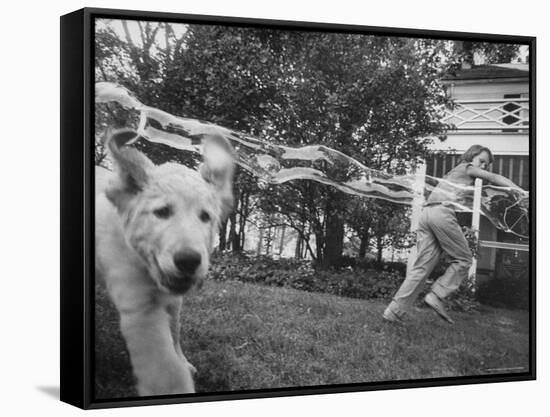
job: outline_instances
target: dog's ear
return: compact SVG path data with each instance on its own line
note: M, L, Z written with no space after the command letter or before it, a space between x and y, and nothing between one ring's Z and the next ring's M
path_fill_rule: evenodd
M228 140L220 135L212 135L204 138L202 142L203 146L203 162L199 168L199 172L206 181L214 185L219 194L222 205L222 219L226 219L233 207L233 178L235 166L235 158L233 149Z
M154 166L152 162L143 154L136 149L126 146L130 142L134 141L139 135L133 130L124 129L113 132L107 139L106 144L114 164L114 169L117 174L114 181L111 183L106 192L107 198L122 212L126 206L126 203L143 189L149 180L150 171Z

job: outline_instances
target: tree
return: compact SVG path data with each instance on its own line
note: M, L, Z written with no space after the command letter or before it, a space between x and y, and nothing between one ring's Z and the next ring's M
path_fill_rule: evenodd
M410 207L382 200L355 198L350 201L346 224L353 232L353 236L359 240L358 258L364 258L368 248L374 246L377 253L377 259L379 263L382 261L382 253L384 249L390 246L397 249L410 247L411 243L410 226Z
M427 145L433 136L443 134L448 127L439 122L449 100L439 82L443 72L457 62L457 55L444 41L322 32L305 32L209 25L176 25L150 22L137 25L139 37L134 40L126 22L117 31L107 24L97 33L96 79L118 82L133 91L141 101L174 114L206 120L265 139L273 143L291 146L322 144L342 152L369 167L393 174L403 173L416 161L428 155ZM235 184L236 209L228 224L223 225L221 246L226 249L230 240L233 250L241 250L245 240L245 228L254 207L261 208L267 214L277 212L276 221L299 234L299 242L317 262L328 265L335 264L341 256L346 225L352 217L349 208L352 197L328 186L308 181L300 181L262 190L256 179L238 171ZM178 151L144 143L144 149L161 160L172 159L187 161ZM316 165L340 182L350 180L352 173L337 164L320 166L325 162ZM365 249L374 230L374 218L367 217L363 232ZM389 207L377 203L375 213L381 213ZM315 248L310 245L310 235L315 235ZM113 109L113 120L120 115Z
M267 131L269 137L279 141L286 132L288 145L322 144L338 150L370 167L392 173L403 173L411 162L426 156L429 137L444 132L446 127L439 122L444 107L448 99L438 82L443 66L439 57L444 50L443 45L436 42L412 40L408 39L310 33L297 33L287 39L284 58L289 61L284 68L294 68L293 75L280 85L285 112L273 111ZM328 265L336 264L342 252L346 211L349 197L334 189L320 184L307 183L299 186L302 205L290 204L280 207L291 220L288 225L303 234L308 224L314 232L316 245L315 260ZM292 194L296 189L277 187L278 196L269 196L269 200L296 201ZM328 168L329 176L343 182L350 179L349 172L336 165ZM312 194L316 196L311 207L303 197ZM300 216L305 216L306 222L297 221Z
M269 186L259 195L258 202L260 210L267 215L264 219L264 227L279 227L288 228L296 232L297 237L296 258L303 258L303 252L307 251L313 260L317 261L322 258L323 248L317 243L315 250L309 242L312 230L317 240L319 236L323 236L322 214L316 203L318 188L309 182L302 181L288 183L276 186ZM271 219L270 223L265 222L266 218Z
M520 51L520 44L510 44L486 42L456 41L453 45L454 59L458 62L465 62L473 64L477 61L484 64L512 63L518 56Z
M127 22L123 21L119 33L109 24L97 33L96 79L116 82L128 88L143 102L174 114L203 119L252 134L262 125L264 103L270 100L274 88L269 88L270 72L275 66L268 62L270 51L262 48L258 38L261 31L250 31L213 26L191 25L177 31L170 23L138 23L139 35L138 39L133 38ZM252 196L257 190L257 180L252 179L248 173L238 170L235 179L236 208L230 219L229 244L234 251L240 251L244 245L246 222L253 208ZM193 166L197 163L196 158L182 153L165 146L145 142L137 145L157 163L173 160ZM227 237L228 223L223 223L220 235L220 246L223 250L228 246ZM118 124L114 119L118 115L114 113L106 125ZM159 46L158 36L165 40L164 47ZM127 114L121 118L128 121ZM96 120L105 120L104 116Z

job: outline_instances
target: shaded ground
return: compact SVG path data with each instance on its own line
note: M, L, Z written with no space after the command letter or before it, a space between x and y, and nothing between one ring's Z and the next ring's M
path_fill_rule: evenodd
M378 300L361 300L230 281L220 282L209 280L200 291L186 296L183 314L182 343L183 351L198 370L196 382L198 392L208 392L380 381L479 375L529 371L529 314L525 311L515 311L485 307L479 312L453 312L454 326L446 324L428 309L418 307L406 327L385 323L380 316L386 303ZM118 316L102 290L97 291L96 320L96 397L101 398L136 396L127 352L118 329Z

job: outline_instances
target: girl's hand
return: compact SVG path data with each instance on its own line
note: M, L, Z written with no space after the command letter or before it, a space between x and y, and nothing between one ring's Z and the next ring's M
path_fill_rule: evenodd
M516 186L517 187L511 187L510 191L514 196L515 198L520 199L528 197L529 193L521 188Z
M515 187L510 190L511 195L518 205L518 206L528 210L529 207L529 193L522 189L517 187Z

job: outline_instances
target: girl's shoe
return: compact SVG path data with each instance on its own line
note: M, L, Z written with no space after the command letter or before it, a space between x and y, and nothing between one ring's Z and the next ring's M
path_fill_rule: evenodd
M388 307L384 311L383 315L383 319L388 322L399 324L403 324L404 322L405 321L396 314Z
M437 295L430 291L424 298L424 302L434 310L441 318L450 323L454 325L454 320L448 315L445 308L443 304Z

